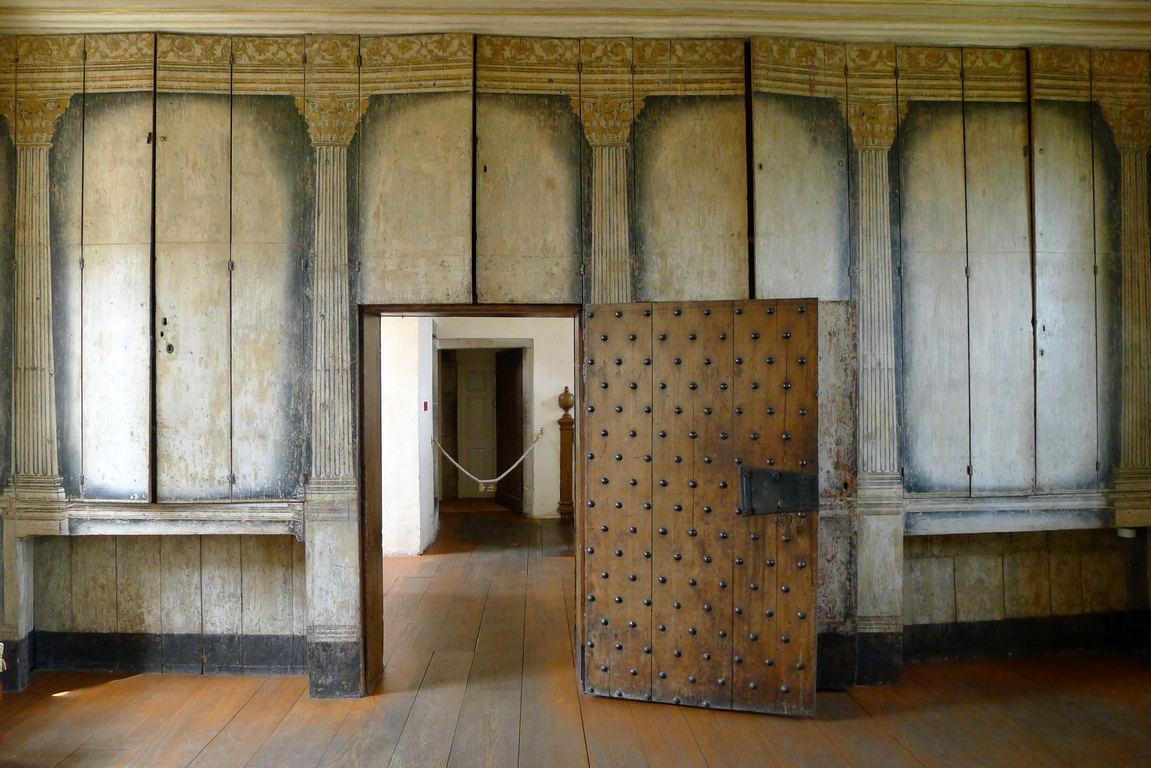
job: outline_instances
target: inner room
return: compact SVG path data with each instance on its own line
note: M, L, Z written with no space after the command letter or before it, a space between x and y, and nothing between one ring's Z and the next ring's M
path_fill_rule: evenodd
M379 412L379 421L365 420L365 484L375 489L378 476L383 556L421 555L435 541L444 516L477 512L515 514L531 520L560 520L561 474L567 486L563 495L569 509L574 491L574 435L569 436L567 473L561 472L561 417L572 415L559 406L560 394L576 392L577 308L522 307L513 315L366 313L364 319L365 345L379 338L378 386L365 372L365 414ZM375 445L379 445L379 464L373 460ZM571 542L570 514L565 529ZM371 433L380 430L377 444Z

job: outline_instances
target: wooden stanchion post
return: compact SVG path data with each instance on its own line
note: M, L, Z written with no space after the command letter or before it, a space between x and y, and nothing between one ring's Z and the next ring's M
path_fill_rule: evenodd
M565 519L571 519L574 513L573 490L574 419L569 413L575 403L574 396L565 385L564 391L558 396L558 404L564 410L564 414L558 421L560 432L560 498L558 506L558 514Z

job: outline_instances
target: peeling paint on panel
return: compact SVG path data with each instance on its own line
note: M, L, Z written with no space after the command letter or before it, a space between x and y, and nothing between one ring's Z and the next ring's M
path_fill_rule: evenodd
M816 595L816 610L819 632L829 631L844 634L855 633L856 551L856 521L853 514L820 513L818 537L818 581Z

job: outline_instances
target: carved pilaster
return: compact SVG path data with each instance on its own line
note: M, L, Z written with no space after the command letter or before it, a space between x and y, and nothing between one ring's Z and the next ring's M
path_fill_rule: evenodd
M848 82L846 113L856 152L854 173L858 216L857 229L858 236L859 294L859 467L861 473L899 473L895 387L894 311L888 154L898 126L895 81L895 46L848 45L847 50Z
M312 257L312 380L311 469L305 496L305 522L310 690L318 697L363 695L363 661L360 645L358 489L354 442L355 412L352 384L348 239L348 202L347 153L366 103L359 93L359 40L354 36L307 36L304 98L298 104L305 118L314 149L316 189L315 227Z
M1148 152L1151 147L1151 54L1144 52L1092 51L1092 93L1112 131L1121 154L1121 338L1122 362L1120 412L1120 466L1114 471L1116 523L1122 526L1151 525L1151 219L1148 196Z
M592 150L592 183L590 237L590 303L624 303L633 299L628 217L627 167L631 123L643 104L633 94L633 44L629 37L580 40L581 80L580 98L573 100Z
M17 500L62 500L65 496L59 471L54 370L50 212L49 153L58 118L67 110L73 94L83 89L84 36L22 37L17 41L18 66L15 108L17 161L15 278L14 419L14 489Z

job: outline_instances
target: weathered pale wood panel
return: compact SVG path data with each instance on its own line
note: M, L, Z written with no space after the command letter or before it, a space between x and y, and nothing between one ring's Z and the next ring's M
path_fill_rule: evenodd
M857 392L857 330L855 308L851 302L821 302L819 306L818 392L819 418L818 429L820 492L821 498L838 506L854 494L857 471L857 425L856 414Z
M241 536L212 535L200 537L201 545L201 585L203 620L203 632L207 635L240 635L242 625L241 608Z
M85 497L139 500L148 499L150 450L150 277L152 206L152 92L88 93L85 101L84 150L83 413Z
M1091 110L1087 103L1035 101L1033 116L1035 181L1036 423L1036 485L1040 491L1095 487L1098 446L1096 358L1095 248Z
M913 103L900 127L899 158L900 180L900 222L902 270L903 388L904 428L902 433L906 488L914 492L969 492L968 468L969 461L967 245L965 201L964 129L961 103Z
M160 542L161 623L165 634L200 634L202 627L201 568L201 549L199 536L161 536Z
M641 301L741 299L749 296L747 226L746 114L743 98L716 96L665 97L651 95L633 125L635 164L635 234L638 281L637 298Z
M305 636L307 631L307 599L305 547L304 542L292 538L292 545L293 611L292 634L296 636Z
M120 537L72 537L71 581L72 585L71 604L72 615L71 630L77 632L116 632L118 623L117 590L117 543Z
M313 154L304 124L290 96L232 96L231 238L233 270L231 274L231 373L233 498L293 498L302 487L307 426L309 369L305 315L309 275L305 268L311 243L314 209Z
M954 558L950 557L905 558L903 588L904 624L933 624L954 622L956 617Z
M755 289L757 297L815 296L822 301L845 301L851 299L848 203L848 136L841 108L835 99L756 93L753 97L753 126L755 229Z
M972 493L1030 492L1033 488L1035 459L1034 358L1032 329L1028 135L1028 117L1026 104L996 104L969 102L964 105L969 281L970 325Z
M62 536L47 536L34 539L34 560L33 565L34 587L34 628L41 631L63 632L72 630L72 539Z
M162 629L160 543L162 536L119 536L117 540L115 565L116 571L117 631L135 633L161 633Z
M14 284L16 183L16 157L13 118L0 119L0 359L11 360L13 355L14 327ZM0 476L10 476L12 465L12 375L0 376ZM6 115L14 115L16 38L3 36L0 40L0 103L4 108Z
M157 494L160 500L229 498L230 494L231 448L229 293L231 159L230 38L176 37L161 35L157 41L156 125L157 129L155 236L156 354L156 414Z
M1121 233L1122 229L1121 156L1104 118L1096 109L1093 113L1094 208L1096 281L1095 286L1096 308L1096 359L1097 373L1099 486L1105 487L1111 484L1111 472L1120 462L1120 420L1122 349L1122 305L1121 301L1122 271Z
M360 303L471 303L472 97L471 93L429 93L385 94L372 96L358 135L360 166L359 212L360 260L358 276ZM543 170L521 166L504 173L524 174ZM533 206L530 212L539 216L540 210Z
M241 536L243 622L241 631L246 635L288 635L292 633L294 620L293 538L285 536Z
M480 302L575 303L582 301L581 264L581 147L587 143L568 96L480 93L476 97L476 139L475 162L476 190L476 288Z
M958 556L954 558L954 578L956 598L956 622L989 621L1001 620L1004 616L1003 556L998 554L982 555Z
M68 497L79 497L82 493L80 480L83 473L81 401L82 318L81 313L82 279L81 259L83 192L84 124L84 95L80 93L72 96L67 111L58 119L49 155L49 193L52 273L52 330L54 350L54 375L59 468Z

